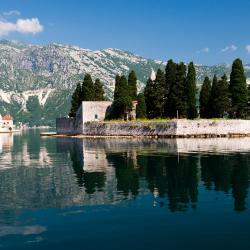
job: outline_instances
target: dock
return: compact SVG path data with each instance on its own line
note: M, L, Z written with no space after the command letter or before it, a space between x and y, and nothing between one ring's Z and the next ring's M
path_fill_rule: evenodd
M41 132L40 135L41 136L45 137L48 136L55 136L58 134L55 132Z

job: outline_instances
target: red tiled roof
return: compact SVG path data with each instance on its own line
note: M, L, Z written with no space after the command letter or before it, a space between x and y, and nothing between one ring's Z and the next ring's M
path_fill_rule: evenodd
M4 116L3 115L2 120L13 120L13 117L10 115L8 114Z

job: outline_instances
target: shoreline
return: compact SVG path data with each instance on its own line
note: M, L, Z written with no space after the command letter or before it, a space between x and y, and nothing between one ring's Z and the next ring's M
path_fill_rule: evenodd
M43 132L45 133L40 133L40 136L43 137L65 138L93 139L97 139L118 138L142 139L144 138L161 139L170 139L183 138L188 139L188 138L192 139L197 138L201 139L222 138L241 138L250 137L250 134L206 134L200 135L202 134L190 135L90 135L78 134L74 135L58 134L55 132L48 132L50 133Z

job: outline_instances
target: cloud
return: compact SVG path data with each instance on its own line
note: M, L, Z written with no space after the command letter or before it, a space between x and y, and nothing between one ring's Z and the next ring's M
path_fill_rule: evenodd
M246 45L246 49L249 54L250 54L250 45Z
M21 12L17 10L9 10L11 11L3 12L4 17L5 16L10 16L14 15L18 16L21 15Z
M221 49L221 52L232 52L237 50L238 48L238 47L234 45L229 45L231 46L226 46L225 48Z
M210 51L208 47L201 49L196 52L198 53L208 53Z
M11 32L15 32L27 34L30 33L35 34L43 31L43 27L40 23L38 19L39 18L32 18L30 19L18 19L16 22L16 23L4 21L0 21L0 36L3 36L7 35Z

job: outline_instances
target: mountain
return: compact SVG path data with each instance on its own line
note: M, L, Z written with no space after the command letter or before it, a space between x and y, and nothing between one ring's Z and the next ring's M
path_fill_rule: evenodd
M139 89L142 89L152 70L156 71L159 67L164 69L164 62L147 59L129 52L116 49L106 49L94 51L78 47L58 44L51 44L42 46L22 43L16 41L0 40L0 114L10 113L14 116L15 120L27 123L31 125L54 125L55 117L67 115L70 107L71 94L77 83L82 80L85 73L90 73L95 78L100 78L104 85L106 96L111 100L114 87L114 79L116 74L127 74L132 69L136 71L138 78L138 83ZM198 83L202 81L205 75L211 76L215 73L220 76L225 72L229 73L230 67L225 64L213 66L196 66ZM250 68L248 64L246 68L247 73L250 77Z

